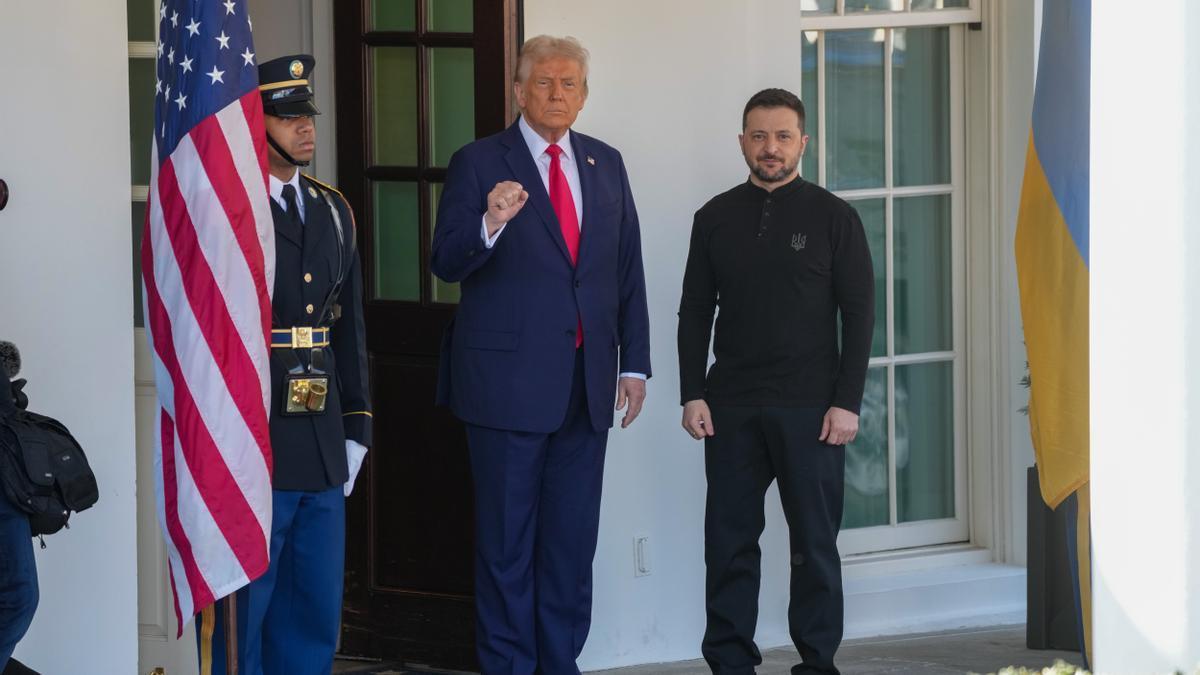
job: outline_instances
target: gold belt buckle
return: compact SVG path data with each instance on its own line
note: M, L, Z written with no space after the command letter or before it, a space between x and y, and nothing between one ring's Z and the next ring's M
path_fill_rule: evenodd
M311 349L313 346L313 329L310 327L292 327L292 343L293 348L302 349Z

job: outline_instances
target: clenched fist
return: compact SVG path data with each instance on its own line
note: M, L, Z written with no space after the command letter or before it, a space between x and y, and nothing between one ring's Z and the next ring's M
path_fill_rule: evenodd
M487 196L487 211L484 216L489 238L493 236L502 226L516 216L526 202L529 196L520 183L513 181L505 181L497 184Z

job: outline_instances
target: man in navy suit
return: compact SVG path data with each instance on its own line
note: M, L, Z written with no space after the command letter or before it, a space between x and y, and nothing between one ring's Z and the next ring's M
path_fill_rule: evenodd
M588 52L574 39L538 36L523 45L513 85L522 118L504 132L466 145L451 158L434 236L431 268L442 280L461 283L461 301L443 346L438 398L466 423L475 489L477 545L476 573L477 647L484 674L573 674L590 626L592 563L596 547L605 445L615 408L627 408L621 427L627 427L639 415L650 373L648 316L638 220L622 158L614 148L570 129L587 97Z

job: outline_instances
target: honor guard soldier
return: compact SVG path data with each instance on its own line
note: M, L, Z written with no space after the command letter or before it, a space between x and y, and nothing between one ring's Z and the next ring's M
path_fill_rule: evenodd
M314 675L331 673L341 617L344 566L345 504L371 440L371 418L362 303L362 279L353 214L345 198L334 188L300 172L311 162L315 149L315 108L310 80L315 61L310 55L295 55L263 62L258 69L269 151L269 190L276 235L271 356L272 400L270 427L273 456L273 515L269 571L236 593L236 645L240 675ZM226 666L225 614L209 606L198 623L202 673L222 673Z

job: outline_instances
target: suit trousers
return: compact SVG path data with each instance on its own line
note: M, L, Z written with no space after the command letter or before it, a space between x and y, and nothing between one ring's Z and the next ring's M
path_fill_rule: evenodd
M705 520L706 601L707 624L701 651L714 674L750 675L763 659L754 641L758 610L761 556L759 539L765 527L764 504L768 487L776 480L789 530L791 562L789 621L790 635L804 662L792 668L792 673L839 673L833 662L843 632L843 596L837 538L843 511L844 447L828 445L818 440L826 408L793 408L710 404L715 434L705 439L705 467L708 487Z
M476 524L476 562L477 650L483 675L578 675L577 661L591 625L592 564L596 548L607 430L596 433L591 426L585 391L582 348L576 354L571 394L562 426L553 433L527 433L468 425L467 430L475 492Z
M0 671L4 670L16 645L25 634L31 624L39 599L38 579L28 516L14 507L4 495L0 492Z
M345 502L341 485L318 492L274 490L269 570L233 595L237 604L237 647L239 654L239 675L328 675L332 669L341 618L345 541ZM201 675L221 675L226 672L225 621L223 601L206 608L196 622Z

